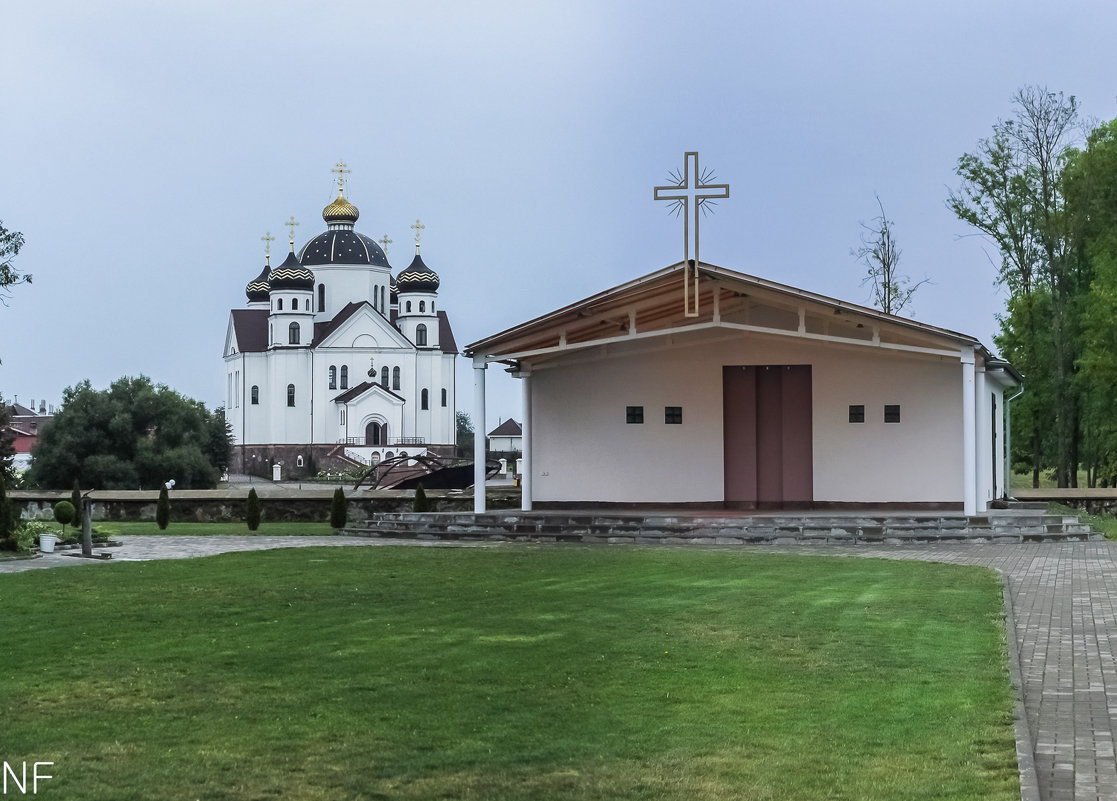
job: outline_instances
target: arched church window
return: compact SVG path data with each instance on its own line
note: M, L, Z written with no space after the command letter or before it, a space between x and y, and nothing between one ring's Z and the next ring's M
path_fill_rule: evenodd
M253 385L250 392L251 404L254 405L259 405L259 389L258 385Z
M292 383L287 386L287 407L295 407L295 387Z
M420 313L425 313L425 301L420 301L419 304L419 309Z
M325 285L320 283L318 286L318 312L324 312L325 308Z
M292 301L292 307L291 305L292 310L298 310L299 306L299 302L297 298L293 298Z
M401 390L401 376L400 369L398 366L393 368L392 375L392 386L393 390Z
M341 367L340 378L340 388L343 390L348 389L348 368L345 364Z
M421 393L421 410L429 410L429 394L428 389L424 388Z
M427 329L424 324L420 324L416 327L415 338L415 344L418 346L427 346Z
M407 301L406 304L406 312L410 313L412 310L412 306L411 301Z
M336 366L330 366L328 374L329 378L329 383L328 388L331 390L337 390L337 371Z
M388 389L389 383L389 369L387 366L383 366L381 370L380 381L382 388Z
M282 311L283 309L283 300L284 299L281 298L277 299L277 307L276 307L278 311Z
M300 328L298 323L292 322L289 327L289 344L294 345L300 344Z
M442 387L441 394L441 406L446 408L447 404L447 389Z
M432 300L431 305L431 313L433 314L435 311L435 301Z

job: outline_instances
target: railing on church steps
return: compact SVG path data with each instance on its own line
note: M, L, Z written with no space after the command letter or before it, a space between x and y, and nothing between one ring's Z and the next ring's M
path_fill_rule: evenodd
M337 440L337 444L356 445L370 447L385 447L405 445L426 445L426 440L422 437L402 437L392 438L390 442L375 444L367 442L364 437L350 437Z

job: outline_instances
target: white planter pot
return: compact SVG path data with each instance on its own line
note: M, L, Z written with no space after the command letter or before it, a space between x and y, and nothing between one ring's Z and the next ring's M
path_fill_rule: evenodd
M58 539L57 535L49 534L41 534L39 538L40 542L40 551L43 553L53 553Z

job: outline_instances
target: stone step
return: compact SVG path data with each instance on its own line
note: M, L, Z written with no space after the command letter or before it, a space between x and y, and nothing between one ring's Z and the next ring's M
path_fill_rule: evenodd
M495 512L482 514L460 513L381 513L359 525L344 529L344 533L358 536L429 539L609 543L641 543L726 545L756 543L884 543L1081 541L1099 537L1074 516L1037 514L1030 510L1025 512L1001 511L970 517L951 515L922 517L897 515L831 516L696 516Z

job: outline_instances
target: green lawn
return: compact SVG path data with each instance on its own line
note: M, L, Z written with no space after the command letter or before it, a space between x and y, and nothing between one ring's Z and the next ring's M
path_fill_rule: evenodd
M291 536L330 535L334 533L328 522L274 522L262 521L255 532L249 530L245 522L211 523L185 522L172 521L166 530L160 530L154 521L134 522L96 522L94 529L111 537L134 535L216 536L228 535Z
M191 560L73 567L0 576L0 760L55 762L39 794L48 799L793 799L1019 799L999 585L990 571L932 564L678 549L547 547L468 549L376 547L269 551Z

